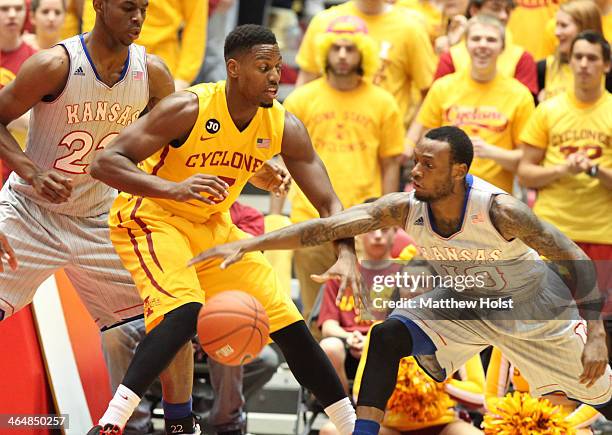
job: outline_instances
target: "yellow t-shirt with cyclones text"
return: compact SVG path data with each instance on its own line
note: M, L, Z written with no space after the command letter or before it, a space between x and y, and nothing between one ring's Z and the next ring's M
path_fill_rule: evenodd
M400 108L403 117L412 105L411 88L413 84L417 89L424 90L430 87L437 62L424 25L406 8L389 5L388 11L378 15L364 15L355 5L353 0L348 2L321 12L312 19L305 34L296 59L300 69L312 73L321 73L322 68L317 61L317 36L321 33L325 32L330 21L337 17L349 15L358 17L366 23L369 34L377 43L379 48L380 67L373 78L373 82L390 92L395 98Z
M247 181L262 165L265 161L280 153L284 128L285 110L276 100L271 108L260 107L248 126L242 132L237 129L228 111L225 90L225 81L197 85L187 89L198 96L199 104L199 112L197 120L187 140L178 148L168 145L163 148L140 164L144 171L175 182L180 182L196 174L216 175L229 185L229 194L226 199L214 205L209 205L197 200L184 202L155 198L149 198L174 214L195 222L205 222L211 215L228 211L232 203L236 201Z
M398 155L402 153L404 131L398 107L393 98L388 92L368 82L362 81L358 88L351 91L338 91L329 85L326 78L320 78L298 88L286 98L284 105L286 109L298 117L305 125L311 138L314 148L325 165L333 187L340 200L345 208L359 204L368 199L382 195L381 170L379 159ZM296 189L292 202L291 218L294 223L317 217L318 213L302 192Z
M564 163L567 156L579 150L585 151L594 162L605 168L612 168L612 95L606 91L596 103L586 104L578 101L571 92L566 92L540 104L521 135L521 142L546 150L545 156L541 164L546 168ZM566 176L540 189L534 208L535 214L554 225L567 236L577 242L612 244L612 191L605 188L597 179L584 174L579 174L574 176Z
M529 90L515 79L498 74L493 80L487 83L480 83L473 80L468 72L460 72L445 76L435 81L427 95L416 120L428 129L451 125L461 128L470 136L477 136L489 144L508 150L515 149L521 132L534 110L533 98ZM505 170L493 160L475 157L470 169L471 173L508 192L512 192L514 174Z

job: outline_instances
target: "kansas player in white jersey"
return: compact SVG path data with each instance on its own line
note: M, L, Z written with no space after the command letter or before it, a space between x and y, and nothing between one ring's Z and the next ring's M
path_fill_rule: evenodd
M104 18L99 16L100 24L89 34L75 36L36 54L25 62L15 80L0 91L0 156L14 171L0 193L0 231L5 232L21 263L20 273L0 273L0 321L30 303L38 286L57 269L64 268L93 318L102 329L142 313L142 304L129 275L123 268L108 238L107 213L117 192L89 176L88 167L97 151L103 148L127 125L135 120L151 101L159 100L173 91L172 80L161 60L145 54L144 48L131 43L138 35L144 19L143 10L134 5L128 13L115 3L106 1ZM32 108L26 148L24 153L6 129L5 125Z
M612 373L608 364L604 329L597 310L602 303L596 284L594 267L583 252L555 228L538 220L524 204L499 189L467 174L473 157L473 146L466 134L456 127L432 129L415 148L414 192L390 194L373 203L357 206L330 218L312 220L255 238L216 247L197 256L193 263L216 257L226 258L221 267L226 267L252 250L295 249L391 226L405 227L440 275L454 282L470 282L465 288L439 287L412 300L414 304L395 310L385 322L373 328L357 408L357 419L354 434L377 434L387 401L394 388L400 359L414 354L431 376L440 381L449 376L475 354L489 345L499 346L526 378L536 396L558 391L564 392L569 398L593 405L602 405L601 413L611 417ZM560 278L540 258L540 254L553 261L564 261L579 282L573 298L580 303L588 302L597 314L592 320L582 321L569 291Z

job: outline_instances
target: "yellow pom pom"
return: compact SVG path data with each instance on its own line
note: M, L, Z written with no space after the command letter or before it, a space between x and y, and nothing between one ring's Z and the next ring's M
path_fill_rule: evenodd
M446 384L436 382L420 369L412 356L401 360L395 389L388 402L383 424L390 427L400 427L409 424L434 421L446 414L447 410L456 404L444 390Z
M414 258L417 253L417 249L414 245L410 244L410 245L406 246L400 253L398 257L399 260L406 261L410 261Z
M544 435L574 435L575 431L565 419L565 415L560 407L543 398L535 398L526 393L515 392L507 395L497 403L494 409L484 417L483 427L485 435L529 435L533 434Z

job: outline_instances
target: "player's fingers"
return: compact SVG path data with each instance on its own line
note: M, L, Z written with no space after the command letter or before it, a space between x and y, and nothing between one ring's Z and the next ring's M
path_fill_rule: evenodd
M61 203L66 201L66 198L64 198L58 195L56 191L44 185L41 188L41 193L45 198L51 202L56 204Z
M347 287L348 280L346 275L342 275L340 278L339 292L340 291L345 292Z
M208 183L202 182L198 182L191 185L191 190L195 190L203 192L207 192L216 196L220 198L224 198L228 195L228 191L224 188L217 182Z
M3 258L5 258L8 263L13 270L16 270L18 265L17 259L14 251L8 241L5 235L0 235L2 254Z
M243 255L241 251L238 251L228 257L221 263L220 267L221 269L225 269L231 265L235 263L241 259Z
M311 274L310 277L312 280L318 283L324 283L333 278L327 273L326 273L319 275L315 274Z
M217 256L218 256L217 251L214 249L209 249L202 252L196 256L191 259L188 263L188 267L194 266L196 264Z
M215 204L213 200L205 196L204 196L198 192L191 192L190 199L194 199L206 203L204 204L213 205Z
M62 198L66 198L67 199L70 195L71 191L64 186L64 185L49 178L45 178L43 182L43 186L48 189L56 193L56 195Z

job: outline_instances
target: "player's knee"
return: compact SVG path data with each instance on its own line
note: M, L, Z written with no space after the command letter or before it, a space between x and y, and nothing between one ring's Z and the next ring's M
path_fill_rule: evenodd
M370 336L370 353L392 356L396 358L402 358L410 355L412 347L412 342L410 334L402 322L396 319L387 319L382 323L374 326L371 331Z

